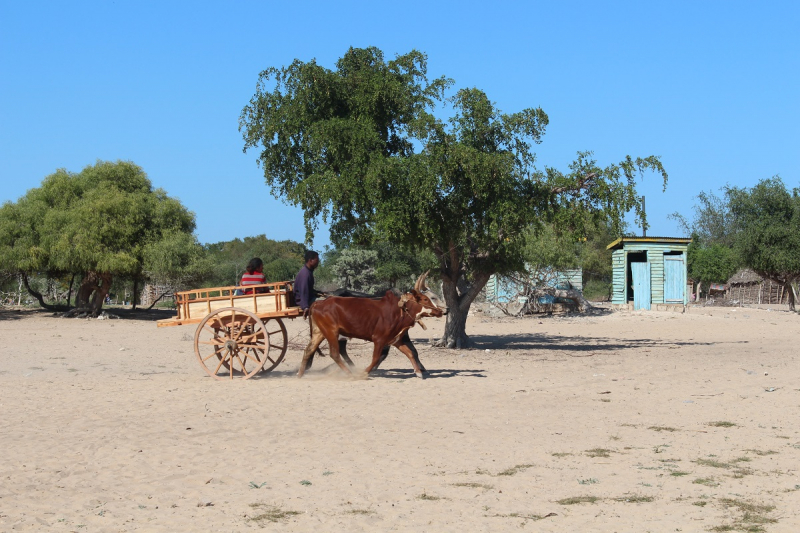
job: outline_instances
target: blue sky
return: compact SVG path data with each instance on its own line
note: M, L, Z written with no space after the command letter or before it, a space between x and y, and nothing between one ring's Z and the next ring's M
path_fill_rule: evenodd
M415 49L429 54L428 75L454 78L456 87L479 87L505 112L541 106L551 120L542 144L536 147L539 164L566 170L578 150L592 150L601 166L616 162L627 156L659 155L671 178L665 193L654 175L639 183L646 200L651 235L677 236L680 229L666 215L676 211L690 215L696 193L729 185L747 187L777 174L792 188L800 184L800 2L415 2L141 1L54 2L0 0L0 202L14 201L60 167L76 172L98 160L130 160L142 166L152 181L197 214L198 238L206 243L265 233L269 238L303 240L302 212L271 196L253 150L245 154L237 117L254 93L259 71L271 66L285 66L296 58L332 67L349 47L379 46L388 57ZM314 245L320 249L330 241L324 227L317 232Z

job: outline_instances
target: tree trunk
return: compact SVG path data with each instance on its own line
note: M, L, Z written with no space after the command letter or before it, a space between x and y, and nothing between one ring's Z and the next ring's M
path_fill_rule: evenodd
M471 304L488 281L490 274L486 273L477 273L471 285L466 282L459 272L457 276L444 275L442 284L443 296L448 307L444 335L435 345L448 348L462 349L471 347L471 342L466 332L466 322Z
M23 273L21 277L23 283L28 292L35 298L36 298L40 306L45 309L52 311L64 311L68 309L68 306L55 305L47 304L41 294L30 287L29 280L28 282L27 274Z
M168 289L160 294L157 298L155 298L151 304L147 308L147 310L151 310L160 300L170 292L170 290Z
M99 273L92 271L86 273L76 294L76 305L75 314L80 314L84 313L90 316L97 317L101 312L105 297L110 289L112 278L111 273Z
M133 282L132 304L132 310L136 310L136 305L138 286L138 278L134 277Z
M795 311L795 294L793 286L791 281L787 281L784 285L787 291L788 295L788 300L789 310L793 312Z
M68 294L67 299L67 304L69 307L72 297L72 292L75 278L75 274L73 274L70 282Z

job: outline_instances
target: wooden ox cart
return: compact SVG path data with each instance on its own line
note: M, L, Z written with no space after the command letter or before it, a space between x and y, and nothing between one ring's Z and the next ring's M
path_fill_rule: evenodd
M248 379L259 372L269 372L278 366L285 356L288 345L287 331L282 319L293 319L302 315L302 311L294 302L293 282L286 281L258 285L219 287L176 292L177 317L157 321L158 327L198 324L194 339L195 354L206 372L215 379L236 378ZM254 292L251 294L241 294L245 290Z

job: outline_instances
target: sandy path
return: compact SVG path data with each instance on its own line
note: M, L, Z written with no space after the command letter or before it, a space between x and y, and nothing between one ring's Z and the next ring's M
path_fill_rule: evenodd
M0 312L0 447L0 531L247 531L262 528L295 531L496 531L523 528L535 531L704 531L719 526L760 527L769 532L800 530L800 369L797 348L800 318L785 312L720 308L686 313L617 313L596 317L501 319L471 317L468 327L479 349L444 352L430 347L429 339L441 331L443 320L428 320L429 331L413 330L423 363L432 371L428 380L414 379L409 362L395 350L372 380L344 380L328 358L318 361L305 380L293 378L301 353L295 345L275 372L249 381L217 382L206 376L194 358L191 326L158 329L153 322L133 320L64 320L33 313ZM350 349L359 368L367 365L369 346L357 343ZM288 322L290 339L304 343L304 323Z

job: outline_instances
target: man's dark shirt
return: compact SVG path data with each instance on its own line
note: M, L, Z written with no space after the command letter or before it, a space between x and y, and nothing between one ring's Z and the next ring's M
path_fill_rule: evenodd
M313 273L308 267L304 265L297 275L294 286L296 304L302 309L306 309L309 308L316 298L316 292L314 288L314 278Z

